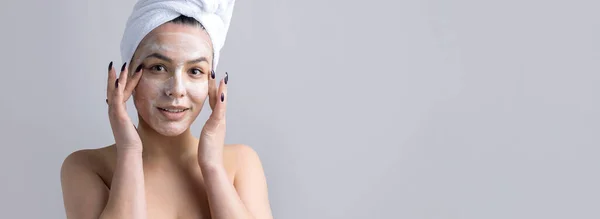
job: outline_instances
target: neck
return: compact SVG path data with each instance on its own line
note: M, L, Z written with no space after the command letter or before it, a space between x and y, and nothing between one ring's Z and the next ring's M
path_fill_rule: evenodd
M189 127L182 133L176 136L166 136L157 132L151 127L138 115L139 120L138 129L138 133L143 145L143 150L142 157L146 160L153 160L174 159L179 160L189 158L191 156L195 157L197 150L198 140L192 135Z

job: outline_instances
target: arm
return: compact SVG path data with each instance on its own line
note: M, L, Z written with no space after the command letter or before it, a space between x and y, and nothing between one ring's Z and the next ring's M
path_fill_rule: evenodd
M61 182L63 193L64 204L67 218L83 219L86 218L94 219L101 218L146 218L142 163L141 159L141 154L131 153L121 153L118 157L110 191L98 174L93 171L89 162L89 158L86 150L81 150L73 153L67 157L63 163L61 170Z
M207 188L207 193L210 205L212 219L230 218L251 219L272 219L271 211L268 196L266 180L264 174L261 163L257 154L251 147L244 145L236 145L240 162L241 162L234 178L234 183L230 182L227 176L224 166L220 165L211 165L205 164L201 166L202 171Z
M129 81L125 63L121 68L120 77L117 79L115 70L110 62L108 69L107 99L109 119L115 140L117 158L110 191L99 176L95 173L91 167L88 154L85 150L73 153L66 158L61 169L61 178L65 207L68 218L78 218L146 219L146 206L142 154L143 149L141 140L126 111L125 104L138 83L142 73L140 65Z
M118 79L116 77L116 72L112 67L112 61L109 65L109 73L107 85L107 102L109 106L109 119L115 140L116 156L116 166L113 175L109 197L106 207L100 218L121 219L146 219L146 205L144 179L142 155L143 148L141 140L134 125L127 114L126 107L126 102L139 82L142 74L142 65L138 66L131 80L128 80L128 72L125 62L121 68L121 72Z
M212 219L272 219L268 198L266 181L260 161L256 152L249 147L244 145L234 145L239 166L234 177L234 182L230 182L227 176L223 163L223 151L226 127L226 106L228 101L227 90L228 73L217 88L215 77L215 73L211 71L211 76L209 79L209 99L211 107L213 110L200 135L198 150L198 160L204 179L206 186L206 190L211 212Z
M146 219L146 204L142 156L141 151L133 151L117 151L117 162L112 180L111 187L107 204L100 218L111 218Z

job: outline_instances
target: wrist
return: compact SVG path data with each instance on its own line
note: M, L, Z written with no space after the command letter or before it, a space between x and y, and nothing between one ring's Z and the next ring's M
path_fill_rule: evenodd
M202 171L205 172L213 172L218 171L225 170L225 168L223 164L218 162L199 162L199 165Z
M143 151L143 148L141 147L118 147L117 145L117 156L132 156L130 155L137 156L141 156Z

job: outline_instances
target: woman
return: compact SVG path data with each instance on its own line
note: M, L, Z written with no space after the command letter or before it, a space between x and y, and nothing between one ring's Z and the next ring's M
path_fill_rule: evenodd
M109 64L108 70L107 99L109 118L116 144L97 149L76 151L66 158L61 169L61 181L67 218L122 218L133 219L160 218L211 218L215 219L246 218L272 218L265 177L259 158L253 149L245 145L224 145L228 74L218 82L215 76L215 70L228 27L234 1L171 1L141 0L136 5L128 21L121 47L124 63L119 70ZM207 97L212 110L211 115L204 126L198 140L190 131L191 124L197 117ZM132 123L126 111L125 104L131 95L138 113L139 123L137 129Z

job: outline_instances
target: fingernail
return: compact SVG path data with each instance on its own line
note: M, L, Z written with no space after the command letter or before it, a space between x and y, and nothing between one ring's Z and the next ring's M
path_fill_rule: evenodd
M109 64L108 68L109 72L112 68L113 63L112 60Z
M228 82L228 74L226 71L226 76L224 82L225 80L225 84L229 83Z
M215 74L214 70L211 70L211 78L214 79L215 79Z
M136 69L135 73L139 72L142 68L142 65L139 65Z
M108 100L106 98L106 102L108 105Z
M224 102L224 97L225 99L224 94L225 93L222 93L221 96L221 102Z
M125 62L122 67L121 70L122 73L125 69L127 63Z
M115 82L115 88L118 88L118 83L119 79L117 78Z

